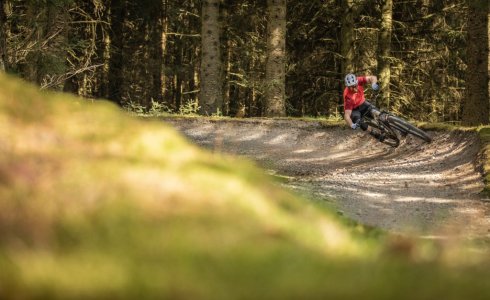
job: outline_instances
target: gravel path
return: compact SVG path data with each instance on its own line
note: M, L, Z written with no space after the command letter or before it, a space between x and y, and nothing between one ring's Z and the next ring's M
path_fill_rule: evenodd
M338 127L326 128L315 122L283 120L244 120L214 121L203 119L170 119L166 120L196 143L209 149L245 156L258 162L262 167L289 177L291 187L304 190L318 198L332 202L339 212L364 224L383 228L395 232L409 232L425 236L436 237L458 234L467 237L490 235L490 203L478 196L483 187L478 159L480 146L476 134L465 132L430 132L434 141L428 145L409 136L397 150L383 145L361 132Z

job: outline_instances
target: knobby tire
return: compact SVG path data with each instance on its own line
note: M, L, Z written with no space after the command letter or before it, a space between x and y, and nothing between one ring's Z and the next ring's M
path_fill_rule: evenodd
M427 133L404 120L395 116L390 116L389 115L388 120L394 127L403 132L403 131L407 133L411 134L425 141L426 142L430 142L433 140L432 139Z

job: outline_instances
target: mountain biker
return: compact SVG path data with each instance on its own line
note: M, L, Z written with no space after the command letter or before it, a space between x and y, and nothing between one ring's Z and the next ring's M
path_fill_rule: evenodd
M367 131L372 136L381 142L385 139L385 135L372 128L363 122L359 122L362 116L369 112L370 105L372 104L365 100L364 91L364 85L371 84L372 89L376 91L379 90L376 76L361 76L357 77L353 74L348 74L345 78L345 83L346 87L343 94L344 102L344 119L349 127L355 130L360 127L363 131Z

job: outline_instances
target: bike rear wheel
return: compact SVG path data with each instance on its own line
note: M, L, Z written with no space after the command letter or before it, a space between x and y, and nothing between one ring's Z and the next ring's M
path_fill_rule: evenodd
M394 127L400 131L408 133L413 135L429 143L433 140L432 139L427 133L406 121L402 119L395 116L389 116L388 118L388 122L390 122L393 126Z

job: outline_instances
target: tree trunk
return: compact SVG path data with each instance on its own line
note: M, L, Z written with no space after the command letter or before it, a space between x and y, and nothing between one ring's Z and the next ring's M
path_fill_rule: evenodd
M381 25L378 44L378 74L380 79L381 97L381 107L388 109L390 108L390 86L391 66L390 62L391 52L392 21L393 13L393 0L383 0L382 7Z
M169 6L169 0L163 0L163 8L162 12L163 26L161 41L162 53L162 62L163 66L161 70L162 94L162 99L165 104L177 111L179 108L175 105L172 94L173 84L173 79L171 75L167 75L166 70L171 64L171 58L172 48L170 45L168 33L170 27Z
M40 54L39 46L38 46L41 42L41 36L40 32L39 25L36 26L36 13L38 12L37 8L32 5L26 5L26 18L28 26L31 27L31 37L34 42L34 46L29 49L25 58L25 62L24 67L22 73L24 78L28 81L32 83L41 84L38 81L38 67L39 61L38 57ZM39 12L40 14L43 12Z
M162 95L162 102L166 102L165 96L166 90L166 82L167 80L165 72L166 64L167 45L168 17L168 0L162 0L161 21L162 19L160 43L161 42L160 48L161 46L161 56L160 65L161 63L160 72L160 91Z
M286 116L285 103L285 65L286 55L285 51L286 31L286 9L287 5L286 0L268 0L268 13L267 52L266 75L266 101L265 114L269 117Z
M6 13L7 5L8 5L7 0L3 0L0 4L0 71L4 71L8 68L6 68L7 62L7 17Z
M150 42L152 50L151 51L151 59L152 65L148 66L151 72L152 76L152 87L151 98L155 101L160 103L163 99L162 89L163 55L163 50L162 46L163 42L164 21L163 16L163 7L164 3L159 3L161 4L156 6L156 10L152 14L152 20L156 25L150 26L151 38Z
M177 37L175 41L174 40L175 46L175 66L177 66L178 70L174 76L174 102L178 111L185 104L182 100L182 91L183 73L180 67L183 65L184 55L183 53L184 49L184 43L181 37Z
M97 73L97 86L95 96L99 98L109 98L108 83L109 74L110 56L110 29L108 25L110 21L109 17L109 8L107 4L102 6L95 8L94 14L98 16L99 19L97 20L98 24L96 30L97 56L97 63L103 65L99 69Z
M219 8L220 0L204 0L202 4L202 30L201 34L202 42L201 79L200 104L200 113L204 115L210 115L222 109L223 98L222 93L221 65L220 42Z
M110 21L111 25L110 36L110 43L111 47L110 52L109 71L108 75L109 87L109 99L122 107L122 94L123 72L123 52L124 40L123 36L125 15L126 11L126 0L112 0L110 6Z
M342 0L342 14L341 37L341 50L342 62L341 66L342 72L342 77L348 73L352 73L355 71L353 66L354 56L354 0Z
M488 14L489 8L488 0L475 0L469 2L468 18L467 53L466 98L463 107L462 121L464 125L472 126L489 123L489 72L488 68L489 64L489 59Z
M231 107L233 107L232 101L235 103L234 99L231 98L231 93L232 87L230 82L231 78L230 79L230 74L232 70L232 45L229 39L226 42L227 46L226 51L226 62L225 60L226 67L225 78L226 82L224 94L224 99L223 114L227 116L230 115L230 111Z
M87 87L87 72L85 71L78 73L79 70L87 66L86 62L91 60L95 56L92 50L96 48L95 39L95 33L92 33L90 25L87 25L87 20L95 16L95 4L91 1L86 1L78 4L76 9L81 12L81 11L86 12L86 15L78 13L73 14L70 21L68 16L65 17L65 23L71 25L65 32L66 45L75 45L81 41L86 41L87 43L85 47L73 47L67 51L66 57L68 57L65 62L67 70L70 70L71 75L67 75L63 83L63 91L84 97L90 96L88 95L93 91ZM72 61L79 61L74 65Z

